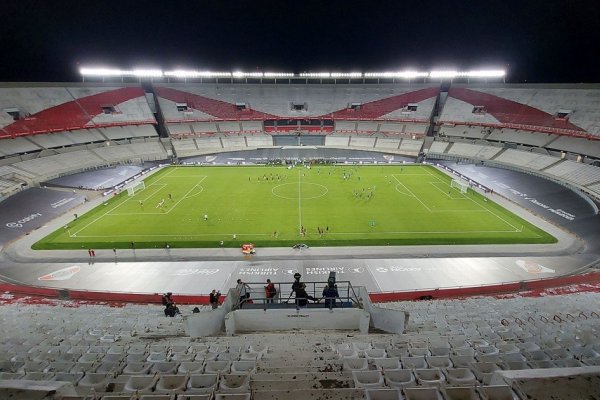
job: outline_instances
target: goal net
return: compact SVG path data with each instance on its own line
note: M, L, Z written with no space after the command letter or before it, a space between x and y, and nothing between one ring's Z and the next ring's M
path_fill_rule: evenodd
M145 187L144 181L140 181L135 183L134 183L127 187L127 190L128 196L133 196L138 192L146 188Z
M467 182L459 180L453 179L451 182L451 188L455 188L461 192L462 194L467 193L467 188L468 190L469 185Z

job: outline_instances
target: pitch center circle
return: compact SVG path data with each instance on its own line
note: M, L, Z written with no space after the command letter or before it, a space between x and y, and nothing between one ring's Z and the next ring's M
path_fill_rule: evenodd
M324 185L313 183L301 183L300 185L297 183L286 183L278 185L272 188L272 194L277 197L290 200L299 200L297 199L308 200L319 198L325 196L328 192L328 188Z

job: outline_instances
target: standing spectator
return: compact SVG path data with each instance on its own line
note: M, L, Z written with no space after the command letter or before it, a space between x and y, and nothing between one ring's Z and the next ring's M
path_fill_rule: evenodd
M218 307L219 301L221 294L222 293L218 292L214 289L213 289L210 294L209 297L209 302L212 308L213 309L219 308Z
M175 303L174 302L172 298L172 292L169 292L165 294L164 293L161 300L163 305L166 306L171 303Z
M170 302L172 303L168 303L164 311L166 317L174 317L179 314L181 314L180 310L179 309L175 304L176 303Z
M275 286L271 281L270 279L267 279L267 286L265 286L265 292L266 302L271 304L273 303L273 299L276 295L277 294L277 290Z
M317 302L318 300L306 292L306 285L303 283L301 283L299 288L296 289L296 297L295 302L296 300L296 305L300 307L304 307L307 306L309 300Z
M336 286L334 282L329 282L327 286L324 289L322 295L325 300L325 307L330 309L334 307L336 307L336 298L339 298L339 294Z
M243 304L247 302L250 297L250 289L249 285L245 283L240 279L238 279L237 282L236 289L239 295L239 308L242 308Z

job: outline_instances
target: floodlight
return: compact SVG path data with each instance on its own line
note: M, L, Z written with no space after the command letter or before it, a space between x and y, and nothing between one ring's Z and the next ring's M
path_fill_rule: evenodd
M118 69L102 68L81 68L79 71L81 75L86 76L122 76L124 72Z
M139 77L162 77L164 73L160 70L156 69L135 69L131 71L123 71L129 74L129 73L134 76Z
M328 72L321 72L317 73L302 73L301 72L300 77L307 78L329 78L331 74Z
M436 71L432 71L429 73L429 77L432 78L447 78L451 79L456 77L459 76L459 72L454 70L438 70Z
M358 72L343 73L333 72L329 74L331 78L360 78L362 77L362 73Z
M412 79L422 77L426 77L430 74L427 72L422 72L407 70L409 71L390 71L384 72L364 73L365 77L370 78L395 78Z
M164 75L168 77L183 78L196 78L201 76L199 72L198 71L190 70L174 70L172 71L166 71L165 70Z
M294 77L294 73L273 72L272 72L266 72L263 74L265 78L289 78Z

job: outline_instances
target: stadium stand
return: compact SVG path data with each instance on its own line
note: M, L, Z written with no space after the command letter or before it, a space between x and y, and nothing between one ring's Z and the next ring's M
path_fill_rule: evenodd
M460 299L379 303L382 307L409 312L410 318L404 334L372 333L368 335L344 332L303 330L292 333L252 333L230 337L214 336L191 340L186 333L185 317L165 318L159 305L133 305L115 306L3 296L1 319L0 395L10 393L11 388L21 388L23 398L59 388L70 400L98 398L105 399L159 398L178 399L220 398L277 399L317 398L340 399L509 399L542 398L560 389L562 396L598 395L598 385L580 383L579 379L598 379L600 352L597 341L597 290L589 287L587 292L505 298L483 297ZM548 384L546 377L557 376L555 383ZM183 313L190 316L192 306L185 306ZM202 313L212 312L205 306L199 306Z
M142 87L113 87L102 85L95 87L83 87L74 85L67 87L53 87L49 86L31 87L6 87L0 88L0 109L4 110L0 119L0 137L13 137L41 133L89 128L93 127L135 124L151 124L156 122L149 108Z

